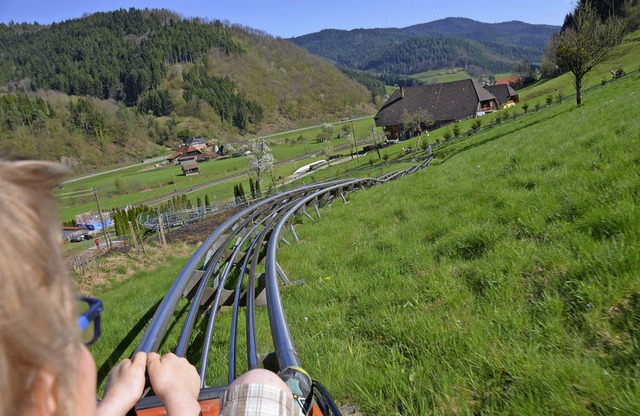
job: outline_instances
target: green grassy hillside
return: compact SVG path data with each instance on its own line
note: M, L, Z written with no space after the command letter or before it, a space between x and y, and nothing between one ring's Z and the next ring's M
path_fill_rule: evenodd
M425 84L438 83L442 83L449 82L472 78L467 71L461 68L448 68L450 69L445 69L429 71L412 75L411 77L419 80Z
M324 211L322 222L296 227L302 243L280 250L280 263L291 279L304 278L309 284L286 291L285 307L301 359L340 399L358 402L365 414L423 415L428 414L633 414L639 412L640 320L640 145L640 100L634 100L640 75L636 74L592 93L588 104L578 108L568 103L536 113L537 120L514 131L507 124L435 152L442 162L404 180L354 195L347 206L337 202Z
M627 35L623 43L615 49L617 50L608 61L596 67L592 72L588 73L583 82L583 90L587 88L601 84L612 79L611 71L616 71L622 69L629 72L640 68L640 31L636 31ZM568 95L575 94L572 75L568 73L556 78L542 80L530 86L519 91L521 101L532 100L540 98L544 99L545 95L561 93Z
M305 279L306 284L284 289L284 305L296 348L305 367L342 402L356 403L364 414L422 415L427 414L636 414L640 409L638 380L640 333L640 211L637 204L640 193L640 102L634 100L640 75L634 74L593 92L589 101L579 109L567 101L503 124L437 150L435 164L415 175L350 196L348 205L338 201L323 209L322 221L295 226L302 243L280 248L279 261L290 279ZM109 313L104 332L112 334L95 350L100 367L132 352L134 337L130 331L147 310L126 302L129 285L100 291ZM149 286L158 279L158 272L136 275L136 285ZM143 296L147 308L162 296L162 288ZM259 336L264 340L269 327L261 314ZM210 383L224 382L224 377L212 370ZM176 276L175 264L167 273ZM216 344L223 355L225 346Z
M306 284L283 289L283 302L294 343L304 367L342 403L355 403L364 415L484 414L632 415L640 411L640 121L639 72L591 90L580 108L571 99L540 108L435 149L435 163L415 175L351 195L346 205L338 200L322 209L322 221L301 220L295 227L301 243L279 248L279 263L291 280L304 279ZM151 288L176 276L177 259L172 258L166 272L141 272L128 284L97 288L94 292L105 299L104 339L93 349L99 366L104 367L131 353L141 318L162 295L163 287L140 295L138 287ZM264 309L260 311L258 334L262 345L268 331ZM223 373L212 371L209 384L224 383ZM226 355L224 343L215 341L214 350ZM124 302L136 292L137 302ZM431 132L432 141L443 132Z

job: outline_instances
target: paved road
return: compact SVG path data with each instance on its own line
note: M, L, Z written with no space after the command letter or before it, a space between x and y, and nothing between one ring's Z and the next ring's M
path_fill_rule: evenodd
M160 162L167 159L167 155L164 156L160 156L153 158L145 160L144 159L142 163L138 163L122 167L96 173L74 178L70 179L61 183L64 185L65 184L74 182L111 173L131 168L139 166L143 166L152 163Z

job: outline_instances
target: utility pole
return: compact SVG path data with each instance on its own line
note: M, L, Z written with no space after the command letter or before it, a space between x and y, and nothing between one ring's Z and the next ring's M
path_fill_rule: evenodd
M105 242L109 251L112 249L110 240L106 231L106 226L101 209L99 203L98 193L96 187L93 187L93 192L99 214L101 224L103 233L105 240Z

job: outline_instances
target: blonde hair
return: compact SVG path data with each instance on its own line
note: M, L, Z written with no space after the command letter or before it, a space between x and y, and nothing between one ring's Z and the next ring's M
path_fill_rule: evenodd
M67 171L57 164L41 161L13 161L0 158L0 416L12 414L22 414L29 403L31 383L40 370L44 369L55 376L56 401L59 415L69 415L73 410L77 353L81 344L76 322L76 304L74 287L68 278L59 248L61 241L61 232L51 191L60 181Z

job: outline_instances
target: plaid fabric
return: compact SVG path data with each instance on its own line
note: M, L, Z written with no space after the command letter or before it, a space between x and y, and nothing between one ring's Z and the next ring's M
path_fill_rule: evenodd
M241 384L233 387L224 392L221 402L221 416L236 416L249 415L272 416L288 415L293 416L302 416L302 411L300 407L293 399L290 393L281 390L273 386L261 384L253 384Z

